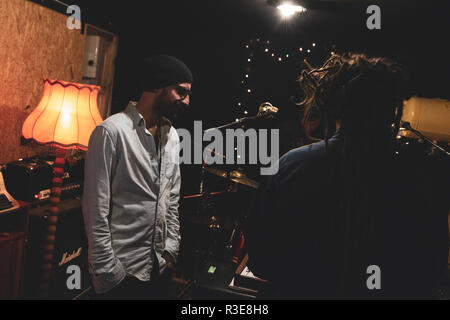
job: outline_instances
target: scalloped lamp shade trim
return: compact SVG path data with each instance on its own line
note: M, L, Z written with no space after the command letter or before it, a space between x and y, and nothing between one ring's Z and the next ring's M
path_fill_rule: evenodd
M98 93L100 90L100 86L82 84L56 80L44 79L44 92L41 100L38 105L27 118L24 123L22 129L22 134L25 139L31 139L40 144L52 145L65 149L78 149L87 150L89 139L91 134L95 127L103 121L98 109L97 101Z

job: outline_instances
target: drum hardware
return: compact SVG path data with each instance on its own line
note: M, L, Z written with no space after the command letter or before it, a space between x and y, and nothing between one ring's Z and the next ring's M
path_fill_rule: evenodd
M436 149L440 151L448 156L450 156L450 152L449 152L437 144L432 141L432 140L425 136L419 131L412 128L409 122L402 121L401 124L402 127L400 129L401 131L405 130L409 131L413 133L423 140Z
M217 176L227 179L231 181L251 187L255 189L259 188L259 183L249 178L242 172L238 170L228 171L213 168L209 168L208 167L204 168L205 171Z

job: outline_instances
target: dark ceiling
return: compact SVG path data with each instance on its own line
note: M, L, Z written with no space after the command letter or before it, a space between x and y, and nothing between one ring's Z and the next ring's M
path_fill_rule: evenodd
M444 5L445 1L422 1L390 0L378 1L350 0L308 1L309 4L335 3L339 6L321 5L322 10L309 10L288 21L283 21L274 6L269 5L266 0L222 0L208 1L204 0L186 1L180 0L146 1L139 0L118 1L66 0L70 4L78 4L81 8L83 21L111 30L119 35L119 52L116 62L117 68L114 91L113 110L118 111L123 108L135 89L134 75L139 66L139 58L154 53L165 53L174 55L185 61L192 69L196 80L192 102L193 116L219 123L232 119L235 114L232 106L242 97L240 82L245 70L245 63L249 53L244 48L250 39L263 38L272 41L272 46L279 50L289 52L294 46L315 42L328 48L335 44L338 52L355 51L387 56L406 64L410 69L417 94L432 97L450 98L450 66L446 47L449 38L450 24L447 16L449 11ZM263 63L258 63L260 82L254 85L269 87L269 79L279 84L278 91L287 97L279 102L288 104L289 93L283 91L284 81L292 82L296 78L282 70L275 72ZM369 4L379 4L382 11L382 30L371 31L366 28L366 9ZM38 0L45 3L54 2L50 0ZM259 99L266 100L263 95Z

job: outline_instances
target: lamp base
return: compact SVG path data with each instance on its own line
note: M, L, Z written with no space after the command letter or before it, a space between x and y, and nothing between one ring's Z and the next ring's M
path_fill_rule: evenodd
M64 168L66 160L66 149L58 148L56 150L56 155L54 167L54 172L53 183L50 201L51 205L49 212L45 234L45 241L43 255L43 262L41 268L40 295L41 298L46 298L48 297L51 272L53 259L54 259L55 243L56 228L58 220L59 206L61 191L62 179L64 172Z

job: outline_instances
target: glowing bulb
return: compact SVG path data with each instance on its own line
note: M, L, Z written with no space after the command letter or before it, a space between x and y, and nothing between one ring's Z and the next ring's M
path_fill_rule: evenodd
M247 74L244 76L247 78L250 76Z
M248 62L251 62L251 59L249 57Z
M334 52L332 50L331 55L334 55Z
M238 105L239 106L243 105L239 102Z
M291 17L295 14L301 12L305 11L306 9L301 6L297 5L292 5L294 4L288 2L278 6L277 9L281 11L282 16L286 18Z
M312 46L315 47L316 45L316 43L312 43Z
M244 111L244 114L248 114L248 111Z
M266 47L265 52L268 52L270 50L267 48Z
M278 61L282 61L282 60L281 56L279 59L278 57Z
M309 53L312 51L309 49L306 51Z
M289 56L289 54L286 54L286 58L290 57Z
M274 54L272 52L271 56L274 57Z
M303 49L302 47L298 49L300 50L298 51L301 51L302 53Z
M251 93L251 89L246 90L249 92L247 93Z
M246 45L246 48L249 48L249 45Z

